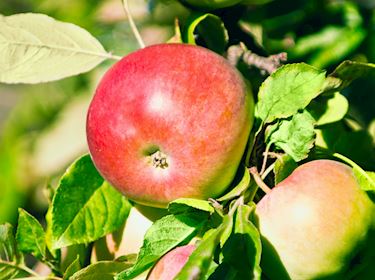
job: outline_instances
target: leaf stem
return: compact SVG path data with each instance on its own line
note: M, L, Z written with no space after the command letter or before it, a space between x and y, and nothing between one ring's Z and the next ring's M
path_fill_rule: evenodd
M268 167L261 175L261 178L263 181L274 168L275 166L275 162L273 163L269 166Z
M253 177L258 186L263 190L266 194L270 192L271 190L263 181L256 167L254 166L255 167L250 167L249 170L250 173Z
M128 18L130 26L135 37L141 49L145 47L145 44L132 17L130 12L128 0L124 0L122 1L124 10Z
M235 202L231 208L228 213L228 216L231 217L233 216L235 212L238 207L239 206L244 204L244 197L242 196L240 196Z
M266 168L269 152L271 145L272 144L268 144L266 147L266 149L264 153L263 154L263 161L260 173L262 175L264 172Z

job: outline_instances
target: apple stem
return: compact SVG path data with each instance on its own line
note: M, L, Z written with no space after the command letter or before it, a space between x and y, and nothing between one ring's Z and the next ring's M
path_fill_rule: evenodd
M254 166L255 167L250 167L249 170L250 174L254 177L254 179L257 184L266 194L270 192L271 190L263 181L256 167Z
M255 66L263 72L267 72L271 74L275 71L281 66L283 62L287 60L287 53L284 52L267 57L263 57L256 54L247 49L244 43L241 42L239 45L233 45L228 48L227 53L227 58L230 63L235 66L241 60L249 66Z
M145 47L145 43L144 42L132 17L130 11L129 7L128 0L123 0L123 7L126 14L128 18L130 26L135 37L141 49Z

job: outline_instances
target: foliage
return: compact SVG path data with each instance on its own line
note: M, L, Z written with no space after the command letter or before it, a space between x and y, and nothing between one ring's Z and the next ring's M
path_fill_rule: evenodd
M374 200L375 172L374 93L375 62L375 10L368 1L228 1L224 4L197 5L194 1L154 0L132 5L142 11L136 20L148 43L177 42L200 45L230 59L229 46L240 45L245 50L251 50L237 55L234 63L251 84L256 100L256 124L253 129L247 151L251 162L243 162L227 192L215 200L204 201L198 199L182 198L169 203L169 214L154 222L145 235L138 255L98 261L84 257L92 254L93 244L118 230L121 235L133 205L100 176L88 155L81 156L64 172L65 167L75 158L87 151L81 144L46 175L37 172L37 149L48 134L60 127L58 138L63 139L70 128L65 125L76 121L76 115L71 115L70 120L64 118L64 112L78 101L80 111L87 105L99 76L116 60L136 48L128 22L117 16L116 11L122 9L120 0L107 6L96 1L73 1L72 8L64 2L46 0L30 1L1 1L0 30L0 82L13 85L1 85L0 92L24 93L22 100L3 124L0 142L0 224L0 280L35 276L39 279L84 279L131 279L145 273L166 253L176 246L196 242L197 248L176 279L218 279L223 275L228 279L262 279L260 260L262 247L254 215L255 203L264 195L258 188L259 183L248 171L248 167L256 167L262 180L272 187L282 181L302 162L319 158L334 158L350 165L362 188ZM268 75L262 65L274 63L271 53L287 52L287 63ZM28 267L34 262L47 264L51 276L41 276ZM48 190L47 197L36 202L31 199L42 189ZM42 85L17 85L55 81L72 76L66 80ZM5 221L14 223L18 206L18 220L16 230ZM49 158L57 157L59 150L54 148ZM161 34L157 39L146 35L150 33ZM84 121L84 113L78 117Z

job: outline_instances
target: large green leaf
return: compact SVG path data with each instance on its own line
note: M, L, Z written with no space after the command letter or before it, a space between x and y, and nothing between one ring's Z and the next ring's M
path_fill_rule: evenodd
M303 63L296 64L288 64L281 67L265 80L259 90L259 100L257 104L257 114L266 124L280 118L286 118L295 114L299 110L305 108L310 102L313 99L319 95L325 80L325 72Z
M131 206L127 199L105 181L96 170L89 155L85 155L72 164L63 176L57 189L52 204L52 234L53 248L60 248L68 245L86 243L96 240L105 235L118 229L126 220L130 210Z
M7 83L31 83L31 84L56 80L89 71L107 58L115 58L111 54L107 53L99 42L90 34L85 30L73 24L58 21L46 15L40 14L26 13L7 16L0 16L0 82Z
M226 216L223 222L219 227L207 234L203 240L193 252L185 265L177 275L174 279L176 280L195 279L206 279L206 273L210 270L210 265L213 259L215 249L219 245L221 237L224 231L232 217Z
M173 248L189 241L205 223L208 217L208 213L200 211L198 212L191 212L183 214L173 215L169 215L162 218L154 223L145 234L144 241L139 253L136 263L131 269L126 270L118 275L116 278L117 280L132 279L149 268L163 255Z

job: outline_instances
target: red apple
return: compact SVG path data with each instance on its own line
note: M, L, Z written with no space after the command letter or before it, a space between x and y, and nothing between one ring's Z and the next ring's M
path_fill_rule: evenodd
M194 245L186 245L184 246L178 247L169 252L160 259L152 269L148 275L147 280L173 280L175 276L179 273L188 260L193 251L194 251L195 247Z
M172 200L183 197L206 199L220 195L232 181L244 151L253 120L253 100L248 88L240 73L222 57L205 48L184 44L161 44L144 48L127 56L117 63L105 74L98 87L89 108L87 119L87 136L90 152L95 165L104 178L129 198L141 204L164 208Z
M351 168L344 164L330 160L315 160L302 165L295 170L290 176L280 183L258 203L256 211L259 219L259 228L263 239L262 267L265 274L271 279L281 280L286 279L344 279L351 266L366 256L374 248L375 228L375 205L365 192L361 190Z

